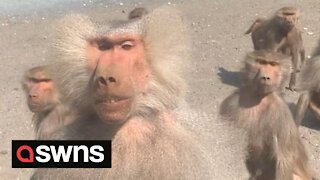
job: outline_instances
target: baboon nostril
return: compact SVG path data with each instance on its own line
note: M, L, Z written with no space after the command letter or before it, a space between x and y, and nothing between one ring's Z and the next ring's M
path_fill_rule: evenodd
M266 80L270 80L270 77L266 77L264 76L260 79Z
M31 94L30 93L29 98L37 98L37 95L33 95Z
M102 77L99 77L98 82L103 85L107 85L107 84L106 80Z
M116 81L117 80L113 77L109 77L108 80L110 82L115 83Z

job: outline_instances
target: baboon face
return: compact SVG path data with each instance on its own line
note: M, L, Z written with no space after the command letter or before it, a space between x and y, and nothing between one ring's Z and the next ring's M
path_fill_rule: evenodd
M56 104L58 103L58 99L56 95L56 90L53 82L47 75L42 72L36 72L26 77L23 84L24 89L27 94L27 102L29 109L33 112L40 112L44 111L49 110Z
M248 82L256 89L259 94L267 94L272 92L280 86L281 82L281 70L278 62L271 61L267 61L263 59L258 59L253 60L256 61L252 64L246 66L246 71L248 79L252 83Z
M288 31L295 27L298 21L299 16L298 15L298 11L297 9L289 8L282 8L277 12L277 16L279 24L283 26L282 27Z
M295 27L297 21L297 17L296 19L295 15L284 15L282 18L282 23L286 28L291 30L294 26Z
M90 58L87 64L89 71L93 72L92 85L91 84L95 110L102 120L109 123L123 123L127 118L133 108L136 95L146 93L147 80L150 74L148 64L146 60L145 49L143 41L139 35L126 33L124 34L119 34L103 37L96 39L91 42L91 52L95 51L96 58Z

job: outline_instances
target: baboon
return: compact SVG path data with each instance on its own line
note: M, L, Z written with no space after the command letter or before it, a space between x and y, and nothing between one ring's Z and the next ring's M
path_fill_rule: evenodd
M189 50L188 46L189 42L186 33L186 28L179 13L168 7L160 7L142 18L114 25L112 21L106 26L94 24L88 17L80 15L69 15L58 26L60 31L57 44L58 51L61 56L53 72L57 72L55 79L64 100L72 103L75 107L80 109L79 118L70 125L64 128L52 138L57 139L112 139L112 169L39 169L33 174L32 179L140 179L213 179L210 160L206 150L190 132L180 125L175 109L179 107L183 98L185 83L181 76L183 64L187 62Z
M61 104L59 98L59 94L57 89L48 72L47 66L38 66L33 68L26 71L24 76L22 82L23 89L26 95L28 107L34 113L33 118L34 128L35 126L36 139L46 139L54 132L58 129L67 124L70 123L72 111L66 106Z
M139 7L134 9L129 13L128 18L129 20L132 19L142 18L144 16L148 14L148 13L147 9L142 7Z
M59 102L58 94L55 86L47 71L45 66L37 66L26 71L23 78L22 82L22 86L24 91L27 96L27 104L31 112L38 112L47 111L53 109Z
M284 55L270 50L259 50L248 54L244 61L244 67L242 70L242 85L239 89L224 100L221 105L220 112L222 115L247 131L248 135L247 157L246 164L248 170L251 176L250 179L263 180L280 180L298 178L305 180L311 180L308 164L308 158L302 142L299 135L298 129L295 125L290 111L287 105L279 94L281 87L287 71L285 63L288 58Z
M320 120L320 92L312 91L308 92L301 93L298 100L296 109L295 114L295 121L297 126L300 126L303 119L308 108L311 112L312 112L316 119Z
M302 71L300 80L301 80L300 84L301 88L299 88L303 91L307 91L302 93L301 94L297 103L297 105L295 113L295 121L298 126L300 126L302 120L308 108L312 113L313 113L316 118L316 119L320 120L320 85L319 87L320 81L320 73L319 75L320 67L320 52L318 48L314 53L314 55L306 64Z
M296 73L300 71L300 69L303 64L305 60L305 50L303 44L301 32L298 27L299 11L296 7L283 7L277 11L273 17L269 19L257 19L246 32L245 34L251 33L252 40L255 50L267 49L283 53L291 56L292 65L292 69L291 76L288 89L295 90L296 78ZM300 56L300 66L299 63L299 54Z

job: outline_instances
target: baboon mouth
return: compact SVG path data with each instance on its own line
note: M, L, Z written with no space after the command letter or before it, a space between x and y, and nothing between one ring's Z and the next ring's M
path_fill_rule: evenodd
M34 109L40 109L38 108L42 106L41 103L35 102L29 102L28 104L29 108Z
M130 109L130 108L132 104L132 98L122 97L108 96L110 97L103 98L100 100L96 101L96 105L95 103L96 108L98 108L98 111L106 113L122 111L124 109Z
M291 12L284 12L283 15L287 16L291 16L296 14L295 13Z
M97 100L96 99L96 104L102 104L100 103L107 104L114 104L122 102L128 101L132 98L128 97L125 97L113 96L106 96L108 97L100 98Z
M28 105L32 107L42 105L38 102L33 102L35 101L27 103L30 104Z

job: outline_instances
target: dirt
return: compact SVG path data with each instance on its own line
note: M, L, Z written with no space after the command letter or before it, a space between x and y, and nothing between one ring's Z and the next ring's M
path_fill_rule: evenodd
M119 1L115 0L97 1L92 0L86 1L67 0L41 1L31 0L22 2L17 0L1 0L0 5L0 73L0 103L0 179L29 179L32 169L11 169L11 140L33 139L34 135L31 120L32 114L28 111L20 83L23 73L27 69L37 65L47 64L53 60L52 52L50 44L54 30L53 22L67 14L74 13L84 13L97 20L104 20L113 19L117 17L124 18L133 7L142 6L152 9L163 4L167 4L181 10L188 25L192 38L193 52L192 65L188 70L185 78L188 82L189 86L187 101L193 109L205 112L217 119L217 110L222 100L235 89L238 84L238 71L245 53L253 49L250 37L243 34L257 17L267 17L280 7L286 5L293 5L299 7L301 11L300 24L307 54L310 55L318 40L320 32L319 24L320 20L320 0L280 0L244 0L240 1L234 0L175 0L171 1L155 0L127 0ZM235 145L223 142L225 135L222 130L212 129L215 133L217 141L213 142L212 146L216 146L213 158L217 161L218 174L216 179L221 179L226 174L230 174L222 179L246 179L248 176L242 160L234 156L229 155ZM320 122L316 122L313 116L308 114L304 120L300 132L310 156L310 162L318 178L320 177ZM285 99L293 110L299 93L285 90ZM211 123L219 123L216 119Z

